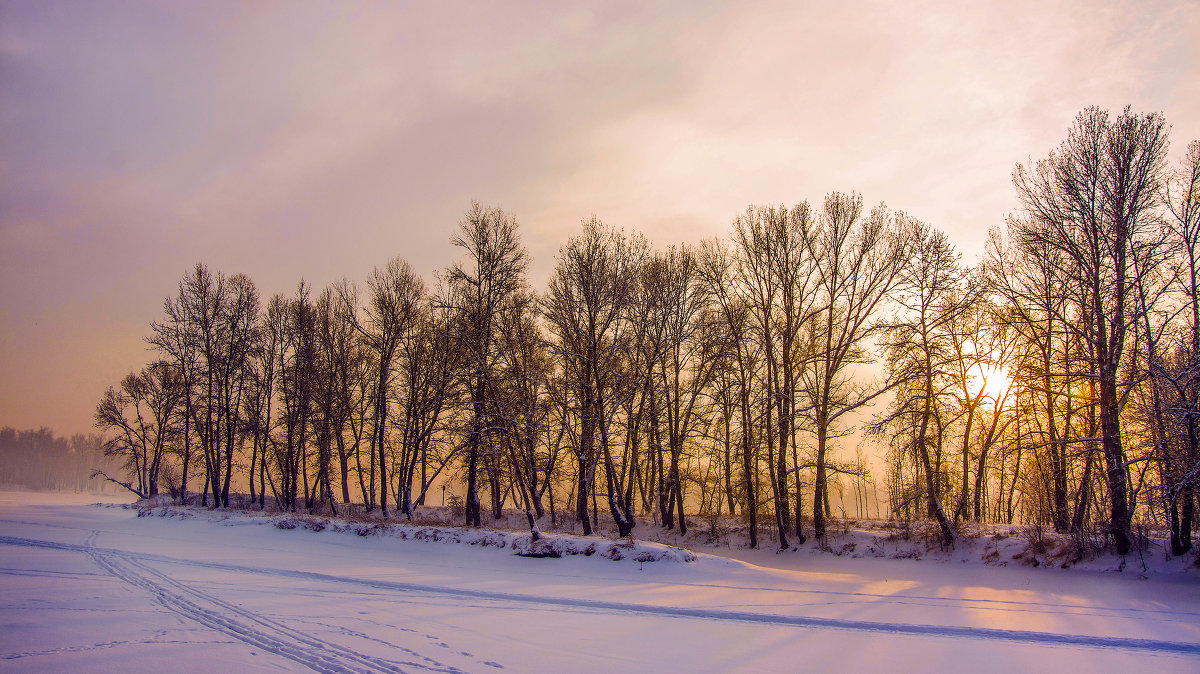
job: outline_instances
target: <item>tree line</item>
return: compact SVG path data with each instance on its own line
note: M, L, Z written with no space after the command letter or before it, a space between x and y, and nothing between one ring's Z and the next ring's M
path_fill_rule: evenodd
M96 434L75 434L69 437L57 436L48 428L21 430L5 426L0 428L0 486L37 490L70 491L105 491L108 483L100 479L93 479L99 471L117 472L120 468L119 461L104 458L101 452L104 439Z
M1020 206L991 236L982 259L969 268L944 233L904 213L866 205L859 193L830 193L818 204L747 207L724 238L664 248L591 217L561 246L547 287L538 293L527 281L528 257L513 213L473 203L451 236L460 258L429 283L399 257L372 271L362 286L345 280L318 291L301 281L293 293L262 300L251 278L197 266L186 274L147 337L157 358L106 392L96 409L96 426L107 434L106 451L126 461L129 490L148 498L165 485L178 497L198 489L203 503L228 508L233 484L260 508L336 510L347 503L411 518L437 484L462 494L464 523L475 526L509 506L525 513L533 536L543 515L572 517L588 535L603 516L625 537L641 517L686 534L689 516L742 515L753 547L764 534L781 548L825 536L834 507L862 517L885 502L885 516L935 521L944 544L952 544L963 522L1038 522L1064 532L1096 527L1127 553L1135 518L1170 527L1173 554L1190 550L1200 466L1200 248L1200 143L1191 143L1182 166L1167 165L1167 126L1161 115L1088 109L1078 114L1064 142L1043 160L1017 166L1013 179ZM861 448L872 442L887 445L883 470L873 470Z

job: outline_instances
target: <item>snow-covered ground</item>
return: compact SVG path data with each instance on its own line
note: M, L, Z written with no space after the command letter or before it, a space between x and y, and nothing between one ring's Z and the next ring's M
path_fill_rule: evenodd
M294 528L279 528L280 519L199 510L151 511L91 504L96 497L0 492L0 670L37 671L252 671L565 671L1072 671L1200 671L1200 582L1195 572L1145 574L972 564L951 556L941 561L729 550L742 560L703 554L693 556L656 545L639 544L612 555L610 544L597 539L596 554L534 559L513 554L514 536L460 532L413 535L300 519ZM554 545L578 550L578 541L561 536ZM478 536L495 536L493 544L479 545ZM635 561L645 553L660 561Z

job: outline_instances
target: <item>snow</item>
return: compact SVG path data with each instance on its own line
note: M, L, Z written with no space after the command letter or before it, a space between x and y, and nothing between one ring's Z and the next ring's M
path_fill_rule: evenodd
M157 505L138 507L138 517L190 518L199 514L209 520L222 522L226 525L241 524L271 525L282 530L304 529L313 532L328 531L352 534L360 537L381 536L404 540L507 549L520 556L561 558L567 556L594 556L615 561L627 560L640 563L661 561L682 562L695 562L695 554L685 549L651 542L558 534L543 535L535 542L527 532L521 534L490 528L477 529L460 527L413 525L400 522L382 522L377 518L367 521L294 514L268 514L244 511L230 511L215 513L202 509Z
M1110 560L1099 560L1095 569L975 563L989 543L1010 558L1009 538L981 537L977 549L916 559L891 559L903 546L893 541L884 556L712 548L742 559L683 551L667 545L553 534L546 540L562 557L519 557L528 535L425 525L380 527L315 518L171 508L132 508L111 502L92 506L95 497L0 492L0 671L187 671L228 666L240 671L561 671L789 671L798 669L860 671L1047 671L1079 666L1102 672L1152 667L1155 671L1200 671L1200 575L1154 562L1150 573L1112 570ZM887 538L853 538L856 552Z

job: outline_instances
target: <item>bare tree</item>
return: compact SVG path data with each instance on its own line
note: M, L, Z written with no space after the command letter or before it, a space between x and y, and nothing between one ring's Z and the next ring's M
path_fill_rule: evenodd
M716 373L724 343L723 334L712 327L718 316L710 310L709 286L703 282L695 254L689 247L670 249L663 257L667 271L661 303L665 310L665 352L657 365L670 457L668 485L671 490L666 510L670 511L672 502L677 508L680 533L686 535L687 531L684 506L684 489L680 474L680 463L686 445L698 431L700 423L707 412L707 390Z
M833 193L826 197L819 225L807 240L809 264L814 265L812 322L808 322L811 366L804 369L802 389L806 400L806 410L816 442L816 474L814 487L813 522L817 538L824 538L828 491L827 479L829 440L850 431L837 426L846 416L861 408L889 389L888 384L872 386L860 383L849 371L853 365L872 362L865 345L884 329L884 324L876 319L881 305L901 281L908 255L910 232L904 231L905 218L891 216L881 205L866 218L862 218L862 196Z
M168 447L180 431L182 419L183 380L176 368L169 362L159 361L148 366L140 372L127 375L122 381L119 389L108 388L97 407L94 426L102 432L112 432L113 436L104 442L103 449L106 455L122 458L131 477L130 482L123 482L100 470L96 473L117 484L121 485L141 498L149 498L157 495L159 490L159 472Z
M179 479L180 501L186 503L188 482L192 464L192 440L194 432L194 422L196 388L200 380L201 367L195 328L190 313L191 303L188 298L188 285L186 279L179 284L177 296L164 299L165 320L151 323L152 335L146 339L148 344L159 352L165 359L173 364L180 377L182 393L182 416L181 445L177 448L180 462Z
M242 403L251 374L252 356L259 340L258 331L259 297L253 282L245 274L236 274L228 278L224 307L221 312L220 336L219 375L218 416L222 424L224 464L220 494L220 505L229 507L230 482L234 467L234 456L239 444L239 434L243 425L241 421Z
M954 382L953 404L957 411L960 434L960 487L953 519L982 519L981 502L985 484L989 457L1015 420L1010 402L1014 393L1011 378L1007 384L993 380L1008 377L1007 372L1016 372L1021 343L1017 330L1012 328L999 307L989 302L983 294L982 275L977 275L969 280L965 289L968 295L963 311L954 314L946 327L946 334L951 350L948 366L950 380ZM974 510L970 507L974 493ZM970 480L974 467L974 481Z
M421 503L430 484L429 463L431 448L444 424L444 416L456 401L463 353L455 347L453 325L447 311L428 301L423 303L413 329L401 343L400 354L403 364L395 391L400 412L396 421L400 431L400 455L396 472L397 505L410 521L413 515L414 501ZM417 496L413 499L414 483L418 463L422 468Z
M369 407L369 366L368 349L354 326L353 314L342 297L350 294L347 281L342 280L325 292L333 294L329 329L322 334L323 347L328 355L332 388L331 412L332 416L331 435L336 449L340 489L343 502L350 503L350 472L352 458L356 466L360 464L360 450L363 424L362 420Z
M357 296L352 287L342 286L339 295L345 313L373 353L373 364L371 400L372 425L370 434L371 456L379 472L379 504L382 514L387 517L388 488L386 442L391 388L396 374L396 358L402 342L414 327L425 296L424 283L407 262L399 258L392 258L383 269L375 268L367 281L367 301L362 319L358 317Z
M1088 485L1093 457L1089 442L1085 444L1085 467L1073 515L1069 502L1075 428L1083 415L1095 416L1091 396L1079 401L1073 397L1074 383L1082 377L1073 364L1084 360L1077 355L1079 340L1072 335L1069 326L1078 308L1072 304L1073 294L1068 293L1067 263L1060 252L1047 246L1035 247L1006 245L998 231L991 233L986 262L989 283L1005 304L1000 317L1023 343L1014 373L1023 378L1027 395L1026 434L1036 439L1047 465L1051 518L1057 531L1077 530L1087 510ZM982 482L977 478L975 493L975 518L981 518ZM1018 221L1012 220L1010 227L1016 231ZM1094 364L1082 368L1091 372ZM986 457L981 455L980 468Z
M501 317L501 370L494 384L497 388L494 397L498 404L498 423L503 429L501 440L513 481L533 539L537 541L540 535L536 522L544 513L541 497L546 484L552 479L553 457L549 447L545 447L546 429L551 402L546 393L552 368L551 355L539 329L532 299L526 305L527 311L509 312Z
M630 348L629 312L636 297L638 274L649 246L641 236L627 237L593 217L583 222L583 231L562 247L543 307L566 371L578 398L580 425L577 453L578 474L576 495L577 515L583 524L585 536L591 534L591 524L587 514L587 504L597 463L603 458L609 494L609 508L621 536L630 536L635 521L617 497L620 491L608 436L612 421L632 387L633 379L622 361Z
M295 299L288 300L276 295L268 306L268 330L279 331L269 340L275 344L278 382L275 389L279 397L278 416L272 427L278 431L269 437L275 475L268 474L277 504L282 510L295 511L302 481L307 502L310 498L308 492L307 455L317 380L317 355L315 315L307 284L300 282Z
M1182 315L1186 317L1186 324L1174 350L1154 370L1155 386L1162 390L1162 398L1157 406L1172 422L1171 437L1165 439L1161 458L1162 483L1171 535L1172 555L1183 555L1192 548L1192 533L1197 488L1200 484L1200 141L1193 141L1189 146L1181 168L1174 177L1168 202L1172 217L1169 221L1172 237L1180 253L1179 289L1184 300Z
M644 511L656 513L658 523L668 528L674 528L674 513L668 502L675 491L669 488L663 458L663 394L659 375L660 365L668 350L669 304L666 289L670 283L671 272L667 257L656 254L647 258L638 273L637 296L631 307L631 344L628 371L637 378L634 393L626 398L626 451L624 459L632 469L625 494L628 506L632 510L632 489L636 481L640 484ZM644 441L647 452L640 451Z
M1165 122L1160 114L1136 115L1127 108L1116 120L1098 108L1088 108L1077 117L1064 144L1032 168L1021 164L1014 173L1014 182L1028 218L1018 229L1018 244L1033 249L1047 248L1062 253L1077 284L1080 305L1088 319L1071 325L1090 350L1089 358L1095 363L1101 434L1111 509L1110 526L1119 554L1126 554L1131 548L1128 465L1121 437L1121 400L1119 380L1128 332L1138 323L1145 308L1135 301L1136 286L1135 259L1151 259L1165 242L1155 212L1161 198L1167 140Z
M168 321L154 324L155 336L150 343L172 356L181 364L185 377L192 380L197 390L187 405L202 450L206 471L205 501L210 490L215 506L228 506L229 485L241 411L241 398L245 389L251 352L254 346L258 304L257 292L249 278L240 274L228 277L218 272L215 276L201 263L181 281L178 300L166 302ZM190 429L185 429L185 443L190 436Z
M498 208L488 208L473 202L450 242L465 253L466 259L451 266L445 274L450 289L446 304L456 312L455 325L459 328L458 347L463 350L465 377L471 405L467 444L467 475L465 519L468 525L481 526L478 476L480 459L491 431L488 422L491 413L488 396L497 366L497 331L502 314L521 310L529 295L525 291L528 254L521 244L515 217Z
M970 297L962 293L966 274L959 264L958 256L943 233L915 222L910 261L905 267L896 301L907 313L892 327L888 340L889 377L897 392L892 411L875 425L876 432L891 426L893 441L904 454L917 462L918 474L924 478L923 491L929 517L934 517L940 526L943 545L954 545L955 534L944 508L942 467L944 429L948 424L944 407L954 384L947 381L948 366L956 358L946 330L970 304Z
M758 367L757 351L753 339L749 338L751 319L749 302L739 294L733 278L735 264L731 251L719 241L705 242L701 250L701 268L728 336L728 344L725 351L726 365L735 384L738 410L738 424L740 431L739 453L741 457L741 479L745 501L744 511L748 518L750 548L758 548L758 514L759 504L758 491L759 471L755 435L755 408L753 404L754 373Z
M788 548L788 531L794 529L801 543L805 539L790 517L788 478L789 474L787 444L793 436L798 382L795 350L806 313L798 304L810 301L811 296L798 283L811 278L811 264L806 271L804 257L809 249L805 238L811 234L809 209L806 203L790 210L783 207L751 207L734 221L733 239L737 252L736 277L753 319L753 334L757 337L762 358L762 391L766 406L760 420L766 442L766 462L770 473L777 530L780 549Z
M250 379L244 401L244 427L251 440L251 453L248 475L248 484L252 503L256 500L261 510L265 507L267 473L272 430L273 410L276 394L275 388L279 371L278 361L279 341L283 337L286 313L283 309L284 301L283 296L275 295L269 301L259 321L259 340L253 356L249 375ZM255 482L256 473L258 479L257 486Z
M334 286L322 291L314 306L316 341L316 380L314 391L313 429L317 444L318 490L317 498L323 499L336 515L336 508L332 485L332 477L335 443L339 446L339 463L343 501L349 501L347 478L348 463L343 440L351 409L352 386L346 385L356 351L356 332L343 304L337 297Z

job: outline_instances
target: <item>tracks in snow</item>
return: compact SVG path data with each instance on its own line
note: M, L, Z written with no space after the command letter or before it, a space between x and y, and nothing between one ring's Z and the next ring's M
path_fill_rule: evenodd
M321 644L337 649L341 648L303 635L174 581L145 565L146 561L180 564L189 566L286 578L355 585L388 591L416 592L475 600L488 600L616 613L842 630L884 634L986 640L1043 645L1127 650L1165 654L1200 656L1200 643L944 625L929 625L784 615L711 609L664 606L486 591L337 576L312 572L265 568L173 558L159 555L131 553L92 547L0 535L0 544L78 551L91 555L103 566L105 562L115 567L110 572L136 585L143 583L152 593L157 588L164 592L167 601L178 601L189 609L196 604L185 594L233 612L230 618L208 609L218 623L212 627L244 641L237 629L246 629L251 639L263 634L294 649L299 644L299 657L308 657L311 652L321 653ZM220 620L233 620L233 631L222 630ZM345 671L347 663L341 663L335 669ZM244 625L246 621L259 624L258 628ZM175 588L176 592L161 590L164 586ZM311 667L310 661L292 658ZM367 669L364 671L395 671L386 669ZM411 667L417 663L402 663Z
M120 551L96 548L94 542L98 532L93 531L82 546L58 545L45 546L63 549L76 549L90 556L96 564L113 576L152 595L159 604L181 616L257 648L283 657L320 672L406 672L415 669L442 672L462 671L409 651L423 661L391 661L365 655L350 648L305 634L275 620L257 614L189 585L184 584L149 566L136 555ZM7 543L6 537L0 537L0 542Z

